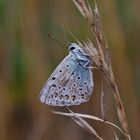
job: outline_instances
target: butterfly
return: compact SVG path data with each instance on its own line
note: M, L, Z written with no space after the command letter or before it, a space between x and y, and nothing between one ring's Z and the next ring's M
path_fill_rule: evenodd
M92 95L94 85L93 81L93 77L91 69L92 62L89 56L85 52L79 45L75 43L71 43L69 47L69 53L64 59L56 68L47 81L42 89L40 93L40 100L41 102L51 106L67 106L78 105L82 103L86 102L89 100L91 93Z

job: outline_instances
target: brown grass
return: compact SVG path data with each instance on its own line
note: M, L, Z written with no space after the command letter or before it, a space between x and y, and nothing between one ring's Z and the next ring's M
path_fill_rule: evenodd
M121 101L120 93L119 93L117 85L115 81L113 70L112 71L111 56L110 51L107 45L103 36L103 32L102 28L101 21L99 13L96 2L95 4L95 8L94 15L95 13L95 18L93 18L93 15L91 9L89 5L87 7L84 0L73 0L76 6L87 21L96 39L97 44L96 48L90 40L88 42L84 42L83 44L86 49L87 49L89 54L90 54L91 58L96 65L102 73L106 79L110 86L112 90L116 104L117 111L119 120L121 124L123 130L125 134L126 139L130 140L131 138L128 129L128 124L127 124L125 112L122 100Z
M132 140L131 139L128 129L128 126L126 118L126 116L122 100L121 99L116 82L114 76L113 69L112 71L111 56L110 51L108 46L103 35L103 33L101 21L99 12L97 6L96 1L95 4L94 16L93 14L89 4L87 6L84 0L73 0L74 3L80 12L87 21L90 28L93 33L96 40L96 47L88 38L88 41L80 42L78 40L79 45L83 47L85 50L90 56L92 60L96 65L109 84L112 90L112 92L114 96L114 100L115 100L118 117L122 128L122 130L116 125L112 123L108 123L116 127L124 134L126 139L128 140ZM60 115L62 115L71 116L75 122L88 131L95 135L97 138L102 140L102 139L92 127L83 119L81 118L83 117L91 119L91 118L88 117L88 115L79 114L75 113L70 110L69 109L70 113L69 114L58 112L53 112ZM102 115L105 120L104 115L105 117L104 105L103 100L101 100L101 103ZM98 120L102 120L102 122L109 122L104 120L98 118ZM116 139L117 139L117 136L115 132L114 134ZM102 90L102 92L102 97L104 94ZM96 116L91 116L94 117Z

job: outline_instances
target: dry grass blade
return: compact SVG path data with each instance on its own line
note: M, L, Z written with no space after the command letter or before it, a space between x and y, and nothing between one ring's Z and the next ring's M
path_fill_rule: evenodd
M82 1L79 0L78 2L77 0L73 0L74 3L79 11L81 12L81 13L86 18L86 15L84 11L83 8L81 8L81 6L79 6L79 3L82 3ZM81 5L81 4L80 5Z
M116 132L114 132L115 140L119 140L118 136L117 136Z
M83 44L89 53L90 56L93 61L97 66L107 80L113 92L114 97L116 105L118 116L120 122L123 130L125 134L125 138L128 140L132 140L131 139L128 129L128 124L127 124L125 112L122 100L121 101L120 93L119 93L117 85L114 78L114 73L113 73L111 61L109 59L105 59L106 57L106 55L104 51L107 47L109 49L105 42L104 42L102 26L99 11L96 2L95 3L95 12L94 10L95 17L95 21L93 18L92 11L91 13L91 8L87 8L87 5L86 5L84 0L73 0L73 1L80 12L87 20L90 27L91 28L96 39L97 47L97 55L95 55L95 51L96 49L93 44L89 41L84 43ZM108 50L108 58L111 58L110 53ZM88 7L90 7L89 4Z
M60 115L74 117L72 116L76 115L80 117L90 119L101 122L105 124L106 124L110 125L118 129L121 133L125 135L125 134L121 129L121 128L114 124L108 121L106 121L98 117L85 114L76 113L72 114L74 113L68 113L56 111L51 111L55 114L56 114Z
M103 89L103 81L102 81L101 94L101 110L102 118L105 120L107 120L107 114L105 110L106 110L105 107L106 109L105 99L105 95Z
M84 41L82 45L84 46L82 46L86 52L91 58L94 63L95 63L98 68L101 68L101 65L100 56L97 50L93 44L90 40L89 40L85 42Z
M68 108L67 109L71 112L69 113L73 114L71 117L76 123L87 131L96 136L99 140L103 140L98 134L93 127L90 126L85 120L75 113L73 112Z
M76 6L77 8L84 17L85 18L87 19L89 23L93 23L93 20L92 11L89 4L88 5L88 9L87 7L84 0L72 0Z
M95 25L93 29L94 29L94 32L99 36L97 36L100 43L104 42L103 41L102 31L102 27L99 13L98 8L96 2L95 4L95 11L94 9L95 15Z

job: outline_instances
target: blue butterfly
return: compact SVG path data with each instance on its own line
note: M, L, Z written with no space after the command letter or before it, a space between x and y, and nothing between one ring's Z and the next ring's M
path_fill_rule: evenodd
M40 98L41 102L51 106L65 106L78 105L89 100L91 93L92 95L94 85L93 80L93 78L91 68L92 62L90 58L80 46L75 43L71 43L71 45L69 47L69 55L65 57L63 61L58 65L47 81L42 89L40 94Z

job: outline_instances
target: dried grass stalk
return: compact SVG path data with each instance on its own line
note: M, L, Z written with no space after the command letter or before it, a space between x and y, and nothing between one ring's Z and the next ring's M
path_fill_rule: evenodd
M113 123L108 121L106 121L96 116L87 115L87 114L73 113L68 113L56 111L51 111L55 114L62 115L66 116L75 117L75 116L79 118L85 118L90 119L96 121L103 122L101 123L107 124L116 128L124 135L126 134L122 131L124 130L120 130L122 129ZM72 112L70 109L68 110L71 112Z
M103 90L103 81L102 81L101 94L101 110L102 118L105 120L107 120L106 105L105 100L105 94Z
M101 21L97 5L95 2L95 11L94 9L95 18L93 18L93 14L91 9L88 3L88 6L86 5L84 0L73 0L74 3L80 12L88 22L89 25L95 36L97 44L96 48L90 40L89 40L86 42L80 43L80 45L85 47L86 50L91 57L91 58L96 65L102 73L107 80L113 92L114 97L116 105L118 116L120 122L123 130L125 134L125 138L128 140L132 140L131 139L128 129L128 126L124 109L123 103L120 96L117 85L114 78L113 69L112 71L111 56L110 51L107 45L104 40L103 35L103 33ZM107 51L104 51L105 50Z
M71 113L71 117L76 123L87 131L96 136L99 140L103 140L104 139L100 137L94 128L89 125L84 119L77 114L73 112L68 108L67 108L70 112Z

